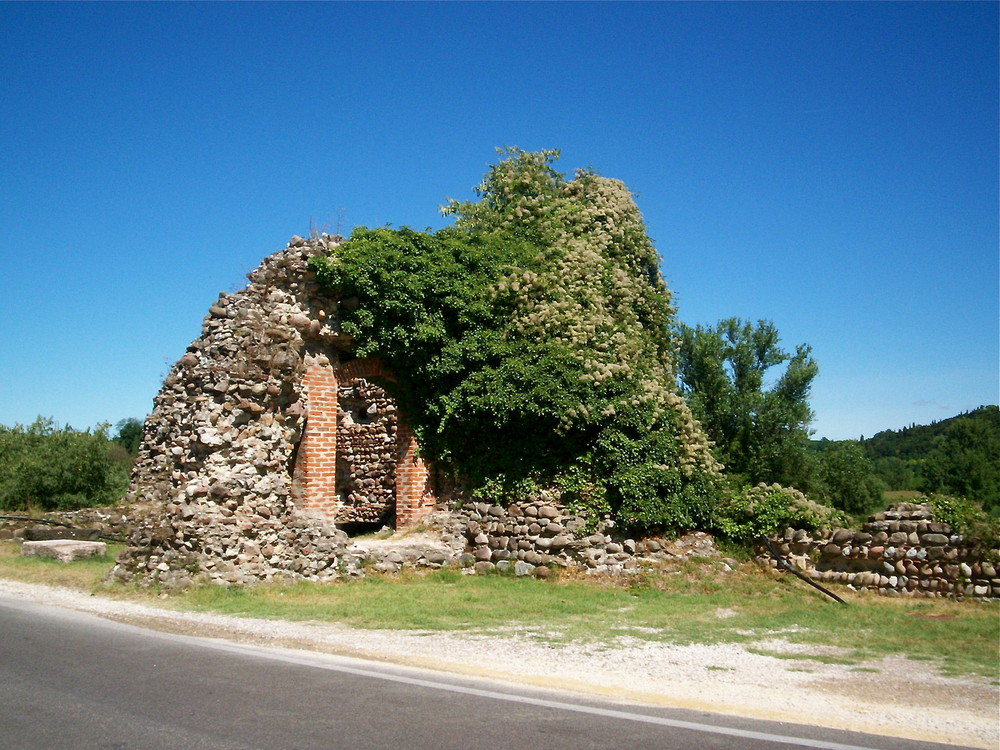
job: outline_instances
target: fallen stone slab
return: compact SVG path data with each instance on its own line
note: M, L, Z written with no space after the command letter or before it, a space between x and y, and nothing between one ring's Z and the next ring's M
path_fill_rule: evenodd
M26 541L69 540L98 541L102 530L90 528L85 529L79 528L36 526L24 529L23 537Z
M68 540L45 540L43 541L25 541L21 548L21 555L28 557L39 557L55 559L63 563L67 563L75 560L104 555L107 551L107 545L103 542Z

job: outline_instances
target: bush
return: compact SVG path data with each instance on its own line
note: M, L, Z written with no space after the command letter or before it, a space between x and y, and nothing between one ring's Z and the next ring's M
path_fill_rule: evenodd
M725 536L735 541L746 543L754 542L761 537L769 537L789 527L820 531L849 526L849 518L841 511L813 502L798 490L777 485L759 484L753 487L745 487L732 494L728 503L721 508L716 523L716 529Z
M931 507L935 520L946 523L951 527L953 533L960 535L975 543L977 547L987 551L1000 548L1000 519L984 510L980 504L974 501L938 494L915 499L913 502L927 502Z
M69 427L61 428L51 420L40 417L29 426L0 427L0 509L49 511L115 504L126 489L131 458L120 447L108 440L108 425L100 425L93 431L76 431Z

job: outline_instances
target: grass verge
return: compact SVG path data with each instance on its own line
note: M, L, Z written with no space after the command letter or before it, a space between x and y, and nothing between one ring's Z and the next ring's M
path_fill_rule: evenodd
M239 589L207 585L169 596L169 607L261 618L339 622L352 627L461 632L485 635L516 634L547 643L582 642L610 648L645 641L685 644L742 643L760 653L790 659L861 666L870 660L892 655L933 662L947 675L979 675L998 681L1000 610L996 602L884 598L837 589L850 606L836 604L790 577L776 577L747 562L735 573L721 574L718 567L692 561L672 573L647 574L627 585L581 580L540 581L502 576L466 576L453 569L426 575L372 576L353 582L275 584ZM69 564L18 556L16 544L0 544L0 577L76 588L115 596L148 599L157 592L101 583L116 550L110 546L108 557Z
M21 556L19 542L2 541L0 545L0 577L30 583L37 583L55 586L63 586L93 592L100 588L102 579L114 563L115 557L122 548L121 544L108 543L106 555L75 561L70 564L62 563L53 559Z

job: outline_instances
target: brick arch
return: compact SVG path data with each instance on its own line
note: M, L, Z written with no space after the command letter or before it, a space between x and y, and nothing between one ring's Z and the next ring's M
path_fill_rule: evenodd
M379 379L396 382L396 378L389 368L378 358L367 357L353 360L334 370L334 376L338 382L345 382L354 378Z
M294 472L299 508L307 513L321 515L336 521L338 512L344 508L337 495L339 387L356 379L396 381L393 374L378 358L360 358L335 368L329 365L311 365L303 378L309 410ZM412 524L433 508L435 499L431 484L431 469L419 455L419 448L412 430L402 417L398 417L396 422L395 515L397 528Z

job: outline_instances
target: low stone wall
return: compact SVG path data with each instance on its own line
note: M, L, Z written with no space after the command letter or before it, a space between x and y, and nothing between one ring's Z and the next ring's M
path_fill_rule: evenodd
M71 511L56 511L43 513L41 518L91 532L97 536L124 539L129 533L132 522L128 509L109 507L107 508L88 508ZM60 529L67 530L67 526L40 524L23 513L15 512L3 515L20 516L25 520L14 518L0 518L0 540L29 538L33 535L28 531L33 529L39 532L46 530L56 531Z
M669 568L671 564L692 558L713 558L722 573L736 568L736 561L721 558L711 536L701 532L691 532L670 540L660 537L639 539L621 538L613 532L613 524L605 519L590 530L585 519L550 498L543 497L505 507L488 503L469 503L457 509L449 509L442 503L417 526L384 539L369 537L350 540L342 554L340 565L350 576L361 576L366 571L385 573L456 566L471 574L503 572L521 576L548 577L558 570L588 575L605 576L634 575L649 567Z
M820 582L844 584L858 590L872 590L883 595L935 597L1000 597L1000 565L993 561L1000 559L1000 550L985 551L971 541L953 533L949 524L934 520L929 504L901 503L871 517L859 530L837 529L827 536L816 537L806 530L787 529L782 537L776 541L776 548L788 562Z
M721 559L710 535L695 531L670 540L660 537L640 539L621 538L606 518L589 529L586 518L568 509L549 496L505 506L471 502L455 510L443 502L417 526L398 532L383 540L373 536L353 539L331 525L318 524L315 519L275 518L267 505L228 497L224 486L217 485L210 504L170 506L164 517L130 516L113 509L89 509L71 520L129 537L129 545L119 556L112 577L171 589L206 580L223 585L251 585L259 581L364 577L367 572L392 573L407 570L459 567L469 573L509 572L521 576L547 577L559 569L591 575L632 575L648 567L661 567L693 557L716 559L722 573L736 566L735 561ZM12 524L9 537L23 537L24 531ZM197 535L189 536L191 526L198 527Z
M672 541L654 537L638 540L618 537L612 533L614 523L606 518L589 528L587 518L575 513L551 499L544 498L512 504L507 507L485 503L472 503L458 510L455 515L463 531L469 550L461 561L479 572L510 569L519 574L530 573L546 575L553 566L593 574L617 575L637 571L645 564L656 565L671 560L694 556L717 557L718 553L710 535L693 533Z

